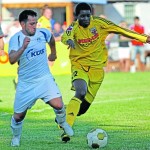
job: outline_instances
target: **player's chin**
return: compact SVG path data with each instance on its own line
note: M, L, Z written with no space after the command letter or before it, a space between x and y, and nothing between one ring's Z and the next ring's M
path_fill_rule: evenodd
M34 29L30 31L30 34L34 35L36 31L36 29Z
M31 32L30 35L31 36L35 35L35 32Z
M88 27L90 23L88 22L84 22L83 25L84 27Z

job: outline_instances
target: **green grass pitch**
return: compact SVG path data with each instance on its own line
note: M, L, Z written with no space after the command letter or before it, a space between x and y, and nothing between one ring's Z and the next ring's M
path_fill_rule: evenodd
M38 100L31 110L29 110L25 119L23 127L23 131L21 141L21 146L18 148L14 148L10 147L11 136L12 138L10 127L10 119L13 112L13 102L15 91L13 83L12 84L13 77L0 77L0 150L13 150L11 149L25 150L90 150L86 142L86 135L91 129L98 128L104 129L108 135L108 143L106 147L101 149L108 150L150 150L150 72L146 72L144 73L106 73L104 81L96 97L94 102L86 114L77 118L76 122L74 127L75 135L69 143L61 143L60 136L63 131L58 130L57 126L54 121L55 116L53 110L41 100ZM74 94L74 92L70 90L70 75L55 75L55 79L59 86L63 96L64 103L67 104L70 99Z

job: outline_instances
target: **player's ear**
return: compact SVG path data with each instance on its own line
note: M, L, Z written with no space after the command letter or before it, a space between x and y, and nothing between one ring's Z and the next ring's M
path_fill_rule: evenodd
M20 24L23 28L25 26L25 22L23 21L21 21Z

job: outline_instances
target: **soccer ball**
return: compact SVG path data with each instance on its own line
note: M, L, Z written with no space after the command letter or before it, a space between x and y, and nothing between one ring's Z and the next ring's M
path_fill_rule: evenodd
M87 143L89 147L94 148L98 148L105 147L107 144L108 138L107 134L104 130L100 129L95 129L91 131L87 134Z

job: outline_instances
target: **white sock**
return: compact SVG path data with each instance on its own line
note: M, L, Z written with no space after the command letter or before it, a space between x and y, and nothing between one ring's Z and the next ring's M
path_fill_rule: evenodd
M11 127L13 136L21 136L22 131L22 127L23 121L19 122L18 121L17 123L12 115L11 122Z
M66 121L66 112L64 106L63 107L63 108L59 110L54 109L55 115L56 113L56 118L57 122L59 125L63 125Z

